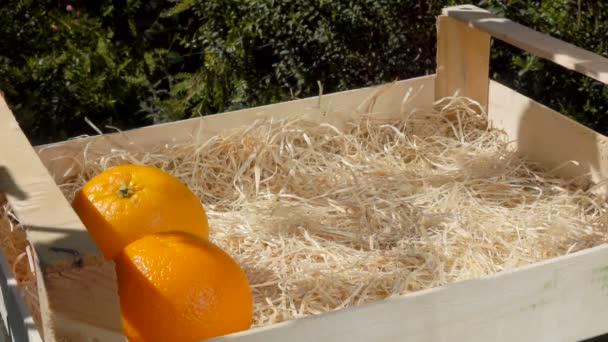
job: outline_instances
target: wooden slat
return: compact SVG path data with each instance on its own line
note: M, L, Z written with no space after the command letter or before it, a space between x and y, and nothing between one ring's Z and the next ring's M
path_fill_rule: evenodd
M424 342L450 341L483 342L575 342L608 332L608 246L603 246L513 271L469 281L463 281L446 286L326 314L290 321L267 328L254 329L240 333L208 340L208 342L277 342L281 341L300 342L316 341L383 342L409 341Z
M439 16L437 22L437 62L435 92L435 96L437 100L443 97L456 95L465 96L479 102L483 108L487 111L489 80L489 68L490 36L483 32L473 29L458 21L446 16Z
M413 109L428 110L432 107L435 75L431 75L387 84L323 95L319 100L318 96L219 114L139 128L123 132L70 140L36 147L40 157L58 182L74 174L71 170L78 170L78 163L83 161L83 149L87 146L87 155L92 158L109 154L111 149L122 149L141 150L165 144L179 143L193 140L200 142L228 129L248 124L262 118L276 118L297 117L307 120L326 122L340 127L347 119L355 118L370 110L380 117L398 116Z
M13 116L4 99L0 99L0 188L0 192L5 193L8 201L26 231L28 239L33 246L42 320L42 334L45 340L53 341L54 331L60 331L65 328L58 324L57 317L70 317L72 321L63 321L71 331L80 325L76 324L84 318L94 326L99 326L101 331L107 328L115 334L121 331L119 303L113 263L104 261L102 255L72 208L57 186ZM69 296L80 302L77 306L65 307L63 302ZM89 337L107 341L106 334L93 334ZM75 251L78 255L62 252L67 250Z
M579 181L589 181L593 184L598 184L595 189L596 193L608 195L608 138L553 110L493 80L490 87L491 91L489 111L489 118L493 126L504 130L516 147L520 155L539 163L548 168L554 169L557 174L564 177L577 177Z
M89 236L80 220L58 187L26 137L12 114L5 101L0 99L0 160L0 191L5 192L10 205L27 231L28 237L33 244L40 261L43 271L46 267L59 263L69 263L73 262L73 256L65 253L56 253L50 247L58 247L76 250L83 256L96 258L102 256L95 243Z
M21 294L17 286L17 281L11 273L11 270L5 257L0 252L0 304L0 314L2 317L2 323L8 334L5 341L18 342L43 342L35 324L32 316L22 299ZM4 341L2 338L0 333L0 341Z
M549 60L566 68L573 70L602 82L608 85L608 59L604 57L576 46L491 13L478 7L470 5L463 5L444 8L443 14L462 22L471 27L487 33L496 38L539 57Z

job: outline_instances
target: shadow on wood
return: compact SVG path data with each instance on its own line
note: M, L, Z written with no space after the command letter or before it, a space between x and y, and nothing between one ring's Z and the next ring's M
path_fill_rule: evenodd
M19 200L26 200L29 196L15 183L14 178L7 168L3 166L0 166L0 193L4 193L8 195L16 198Z
M103 341L125 341L122 335L122 324L117 299L117 285L113 262L104 259L99 255L93 255L85 249L78 248L79 242L89 237L87 231L68 227L56 227L26 226L27 233L52 233L54 239L40 242L36 245L36 252L46 254L48 260L55 260L55 263L46 263L41 260L41 266L44 271L44 282L50 318L54 322L57 335L83 341L87 338L83 333L87 331L95 335ZM56 324L59 322L69 322L69 324Z
M592 338L581 341L578 342L608 342L608 333L606 334L600 335Z

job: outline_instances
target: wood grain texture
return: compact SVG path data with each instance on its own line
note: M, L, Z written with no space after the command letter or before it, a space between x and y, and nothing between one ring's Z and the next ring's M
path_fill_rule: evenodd
M50 247L58 247L76 250L84 257L98 258L101 254L96 245L88 235L82 223L68 202L54 182L49 173L12 114L4 99L0 99L0 147L0 166L3 170L0 179L0 191L5 192L8 201L22 224L25 228L29 239L38 255L42 270L57 263L69 263L74 259L70 254L54 252Z
M569 178L578 177L580 181L586 181L596 185L594 192L608 196L608 137L598 133L563 115L493 80L490 87L491 91L489 111L489 117L492 125L505 131L521 155L546 167L554 170L558 175Z
M112 330L101 328L96 324L91 324L84 321L71 318L67 318L63 315L59 314L55 316L55 326L60 327L56 332L56 336L60 336L57 342L127 342L129 341L119 332Z
M389 299L384 301L283 323L267 328L262 328L213 339L207 342L273 342L283 341L298 342L321 341L380 342L412 341L421 342L456 341L479 342L573 342L608 332L608 246L603 246L516 270L474 280L458 282L451 285Z
M113 301L117 294L116 278L107 276L114 273L114 264L109 262L102 265L88 266L73 269L54 274L48 274L45 278L47 296L52 299L49 306L53 312L61 313L65 320L70 319L81 323L115 332L121 330L120 313L112 306L105 304ZM88 309L95 308L95 310Z
M437 61L435 91L435 99L438 100L444 97L458 95L467 97L477 101L486 111L488 102L490 35L472 28L454 19L446 16L439 16L437 22Z
M0 147L0 164L2 169L0 173L0 192L5 193L8 201L26 232L28 239L33 247L36 270L36 276L42 328L40 332L45 341L64 340L54 332L65 330L76 331L80 321L89 322L101 331L107 329L114 333L121 331L120 314L113 263L104 261L96 245L92 240L78 217L71 207L22 131L4 100L0 98ZM106 341L106 333L102 334L90 333L90 328L81 332L88 335L86 341L96 338ZM60 321L56 318L65 316L73 319Z
M540 57L551 61L566 68L588 76L608 85L608 59L602 56L578 47L574 45L542 33L494 14L478 7L471 5L461 5L444 8L442 13L471 27L487 33L496 38Z

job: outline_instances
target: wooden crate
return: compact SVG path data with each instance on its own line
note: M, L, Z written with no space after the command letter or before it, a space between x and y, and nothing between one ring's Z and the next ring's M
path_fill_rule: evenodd
M15 286L15 280L4 258L0 258L2 306L0 312L13 341L124 341L121 330L113 262L105 262L84 227L55 183L68 174L74 162L57 156L78 155L86 143L90 154L102 155L117 146L128 148L133 141L143 148L160 143L176 143L193 136L202 141L223 130L249 123L260 117L279 117L296 113L308 119L337 123L357 115L361 99L370 98L380 87L371 87L137 129L123 133L83 138L42 146L31 146L4 101L0 102L0 160L1 188L24 227L34 251L38 299L34 306L40 314L36 323ZM348 309L295 320L213 339L219 341L377 341L576 341L608 332L608 246L597 247L514 270ZM608 177L608 138L597 133L489 78L490 39L494 37L545 59L608 84L608 63L607 59L494 15L476 7L467 5L445 8L437 21L437 74L396 82L376 98L376 111L387 112L401 108L403 95L410 90L415 95L405 108L430 109L434 100L458 92L479 102L486 108L493 126L505 130L523 155L546 166L558 166L569 160L577 161L560 169L564 175L587 175L595 183ZM327 116L324 109L330 105L338 114Z

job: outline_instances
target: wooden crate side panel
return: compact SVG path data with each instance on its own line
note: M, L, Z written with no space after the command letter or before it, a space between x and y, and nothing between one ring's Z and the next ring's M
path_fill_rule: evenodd
M0 98L0 145L6 146L0 149L0 191L6 193L7 199L19 220L25 228L29 239L39 257L40 265L43 270L48 266L73 262L73 256L65 253L57 253L50 248L57 247L79 251L81 256L99 257L101 254L93 241L86 233L80 220L54 182L49 173L21 129L4 100Z
M580 177L580 180L587 180L601 185L595 187L597 191L608 193L608 188L600 184L608 178L608 138L549 108L493 80L490 85L489 110L489 116L493 126L504 130L514 142L522 156L540 163L545 167L556 168L556 172L560 175L568 177Z
M434 100L434 75L430 75L383 85L341 92L275 104L202 117L146 127L123 132L70 140L64 142L36 147L42 160L57 181L72 174L72 170L82 162L83 148L87 145L87 154L91 156L100 156L108 153L112 148L119 149L144 150L149 147L165 144L179 143L192 139L203 141L227 129L249 124L260 118L284 118L292 116L314 121L331 123L339 127L349 118L356 118L361 114L371 110L379 117L391 117L415 108L422 109L430 109Z
M58 341L91 341L126 342L126 338L122 334L122 325L118 301L117 286L113 263L107 262L101 265L90 265L79 268L75 268L57 273L46 274L44 279L38 281L44 281L46 294L42 297L49 300L44 304L51 319L48 327L49 335L57 337Z
M28 239L34 250L34 254L38 294L41 316L42 334L45 341L53 341L57 336L54 332L62 329L54 318L64 315L71 317L76 321L86 318L102 329L111 324L114 332L121 331L118 299L113 263L104 261L96 245L92 240L78 217L54 182L48 171L22 131L4 100L0 98L0 145L11 148L0 148L0 191L5 193L8 201L26 232ZM66 308L63 302L67 296L80 300L80 305ZM63 288L57 289L56 284L68 284ZM92 334L89 339L104 336ZM110 280L105 282L99 281L100 278ZM77 284L86 284L85 288ZM58 291L64 295L57 295Z
M295 342L324 341L329 342L348 341L355 342L436 341L498 342L529 341L574 342L608 332L608 246L603 246L517 270L474 280L459 282L443 287L389 299L384 301L311 317L303 318L268 327L225 336L213 339L208 342L271 342L286 341Z
M110 342L129 342L125 336L123 335L121 330L108 329L101 327L97 324L92 324L88 322L70 317L67 317L62 314L59 314L54 317L55 326L59 328L55 331L56 335L61 337L56 341L61 342L65 341L76 342L87 342L91 341Z

